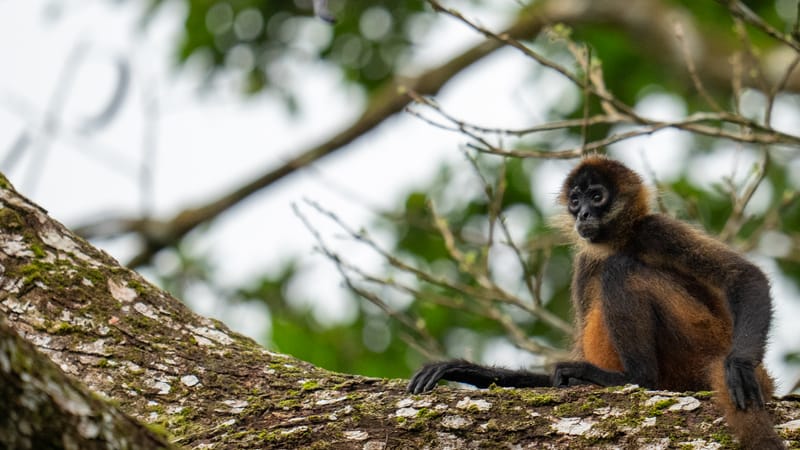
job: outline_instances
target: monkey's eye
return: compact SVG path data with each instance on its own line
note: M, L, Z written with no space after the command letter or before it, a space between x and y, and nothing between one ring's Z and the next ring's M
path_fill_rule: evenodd
M579 198L576 196L572 196L569 201L569 205L570 209L574 209L578 207L580 203Z
M606 199L605 192L601 189L597 189L599 190L595 190L590 193L590 197L591 201L594 206L599 206L605 203Z

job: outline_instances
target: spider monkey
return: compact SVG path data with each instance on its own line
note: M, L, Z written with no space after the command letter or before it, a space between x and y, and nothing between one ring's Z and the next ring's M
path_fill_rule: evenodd
M484 388L493 384L508 387L567 386L590 383L603 386L637 384L645 388L679 391L716 390L715 399L745 449L785 448L764 408L765 400L772 395L774 386L762 363L772 310L768 280L758 268L724 244L673 218L649 211L650 196L639 175L617 161L595 155L584 158L567 176L558 200L566 209L562 223L577 245L571 290L577 332L571 361L556 363L551 375L479 365L462 360L427 363L411 379L407 391L417 394L432 389L440 379L461 382Z

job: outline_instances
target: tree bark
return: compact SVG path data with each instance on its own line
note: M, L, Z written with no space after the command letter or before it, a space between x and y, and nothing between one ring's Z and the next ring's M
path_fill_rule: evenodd
M442 387L427 395L405 394L405 380L389 380L334 373L287 356L268 351L250 339L234 333L223 324L191 313L183 304L48 217L46 212L17 193L4 178L0 178L0 310L8 326L0 324L0 446L11 448L161 448L168 444L152 430L164 430L172 444L189 448L347 448L370 449L399 448L669 448L691 443L733 442L707 393L650 392L637 388L504 389L476 390ZM800 409L795 399L784 399L768 405L785 437L797 445Z
M0 397L3 407L0 411L0 447L17 450L62 448L73 449L164 449L172 447L165 436L147 428L107 402L95 396L77 381L66 375L51 361L37 351L30 343L23 340L5 323L0 320Z

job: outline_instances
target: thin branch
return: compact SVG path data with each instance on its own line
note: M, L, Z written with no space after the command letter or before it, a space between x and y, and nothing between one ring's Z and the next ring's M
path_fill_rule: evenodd
M468 159L483 185L486 196L490 206L490 225L492 225L492 230L495 222L499 222L502 231L505 239L505 244L512 249L518 262L523 270L523 280L531 296L534 303L537 307L541 307L542 303L531 280L534 276L527 261L510 233L505 215L501 209L503 197L506 186L505 160L501 164L502 169L498 175L497 187L494 192L486 177L480 167L477 160L473 155L467 154ZM487 258L491 247L495 243L490 233L485 253Z
M582 154L587 154L586 148L588 141L589 115L589 111L591 96L589 91L589 87L591 84L591 49L588 45L584 46L586 58L585 62L583 65L585 74L583 94L584 105L583 112L583 122L581 127L582 145Z
M276 168L268 170L262 175L203 205L182 211L169 220L159 221L157 228L167 231L157 235L146 234L151 224L141 223L127 229L140 235L144 241L144 248L128 262L129 267L136 267L147 263L161 249L174 244L199 225L209 222L250 196L304 167L315 162L344 147L376 127L388 118L403 110L410 100L405 91L411 89L426 95L434 94L458 73L503 46L504 42L488 40L478 44L443 64L428 70L414 78L394 81L386 85L374 95L362 115L349 126L323 143L302 151ZM539 15L526 15L507 28L503 33L514 38L529 38L539 33L547 23L548 19ZM132 223L126 219L118 222ZM86 228L92 228L90 223Z
M800 52L800 46L797 41L793 39L791 35L779 31L766 22L759 16L753 12L750 8L740 1L736 0L718 0L718 2L726 6L731 13L745 22L752 25L773 38L795 50L796 52Z
M503 210L503 201L507 187L507 159L501 159L497 173L494 186L487 183L484 184L484 190L488 203L489 229L487 244L484 248L482 264L484 268L488 271L490 262L489 261L491 249L495 242L497 223L499 219L504 227L505 226ZM478 171L478 175L482 180L486 178L483 174L478 163L477 157L473 154L465 150L464 152L474 169ZM527 269L525 275L527 280Z
M345 269L341 259L338 254L331 250L322 237L319 232L304 215L295 203L292 207L295 214L309 231L317 242L319 250L326 256L334 262L336 267L348 288L353 292L377 306L387 315L400 323L407 328L417 333L425 342L421 345L413 345L422 349L438 349L438 342L433 338L427 330L423 321L418 320L414 320L403 313L395 310L379 297L373 293L357 286L350 277ZM424 354L431 350L421 352ZM431 357L436 356L431 353ZM414 344L412 341L408 344Z
M755 192L765 178L770 162L770 153L766 147L762 147L762 159L756 169L752 181L746 185L745 191L739 196L734 198L733 205L733 209L724 227L719 236L722 241L730 241L740 230L744 220L744 210L752 198ZM734 188L731 192L735 192Z
M617 124L626 117L623 116L597 115L586 118L559 120L546 123L530 127L517 129L505 128L485 127L480 125L468 123L456 118L437 106L433 107L440 114L456 126L449 126L437 123L423 116L418 112L412 109L406 109L409 113L422 120L436 127L450 131L461 131L462 128L473 132L491 134L517 136L521 137L530 134L587 126ZM425 105L430 106L427 102L423 102Z
M572 334L572 325L546 309L542 307L524 302L515 296L509 293L488 279L480 280L486 283L478 288L438 277L407 264L378 245L364 232L357 232L344 223L336 214L324 208L313 201L307 200L306 203L324 216L329 218L352 238L367 245L380 255L392 266L409 273L421 280L434 285L459 292L465 295L485 300L500 302L516 306L536 317L548 325L567 334Z
M755 46L750 38L747 28L741 18L735 16L733 19L734 25L734 32L738 37L741 44L742 53L747 57L750 69L746 72L748 74L748 78L756 80L756 87L763 92L769 92L769 84L760 65L758 64L759 58L759 51Z
M757 246L760 241L761 237L766 231L778 228L780 224L781 218L800 198L800 192L796 191L786 192L781 200L771 207L764 216L764 220L759 224L748 239L739 245L739 250L746 253L751 251ZM795 246L795 248L800 248L800 246Z
M766 109L764 122L765 126L771 126L772 116L775 101L778 94L784 90L792 74L800 62L800 53L794 57L792 62L788 65L781 80L768 92L768 100ZM800 5L799 1L798 5Z
M477 24L476 22L468 19L458 11L443 6L436 0L428 0L435 10L442 12L460 21L469 27L485 36L503 43L517 49L543 66L551 69L561 74L581 89L586 89L603 100L610 103L620 110L628 114L635 116L634 111L628 106L614 97L609 95L594 88L594 86L584 84L582 80L563 66L541 55L529 47L523 44L515 37L507 33L497 33Z
M130 232L138 234L143 241L143 248L128 264L132 266L145 265L156 252L174 244L199 225L210 221L251 195L340 149L373 129L387 118L404 109L408 102L404 89L411 89L423 94L434 94L457 73L504 45L513 46L546 66L559 71L581 87L586 86L585 80L576 77L563 67L548 60L519 42L535 36L547 26L558 23L571 24L606 20L627 30L651 31L645 39L663 47L663 34L655 24L656 16L615 14L630 5L625 2L591 2L590 8L578 10L559 8L547 2L538 7L530 9L505 31L496 33L483 28L445 8L437 1L431 0L430 4L435 8L461 20L490 38L459 55L448 62L426 72L415 78L389 83L374 96L362 116L345 129L322 144L303 150L280 166L268 170L262 175L203 205L187 209L166 220L151 221L147 220L110 219L122 224L131 224L126 228L121 228L119 233ZM591 94L599 98L603 107L609 114L618 115L617 111L622 111L636 122L639 118L632 110L602 88L591 70L591 85L586 87ZM711 70L706 66L725 57L716 52L704 62L705 66L697 69L701 73ZM791 143L796 146L799 139L781 136L766 143ZM543 152L541 157L570 158L577 156L571 152L549 155ZM694 131L706 134L715 132L701 127ZM149 234L149 230L159 230L159 235ZM764 141L770 140L759 136L753 139ZM657 51L656 57L663 57ZM577 126L585 126L579 121Z
M451 259L457 262L462 271L470 273L474 278L485 278L485 274L473 273L474 264L468 261L463 252L459 249L455 243L455 238L447 223L446 219L438 214L432 201L427 201L427 207L433 218L433 222L440 235L443 239L446 248Z
M708 92L699 77L690 50L686 41L683 27L680 23L676 21L674 26L675 28L675 35L681 45L681 47L684 57L684 61L695 89L710 107L715 111L721 113L723 110Z
M792 30L792 37L796 40L800 41L800 2L797 2L796 11L796 16Z
M504 327L517 345L522 348L550 358L564 357L563 351L542 344L530 339L520 327L505 317L496 307L492 306L492 301L498 300L494 295L499 289L491 281L483 280L491 291L490 295L472 295L465 293L468 297L481 301L481 306L469 307L467 303L459 304L446 297L430 293L424 293L393 280L383 279L369 275L344 260L326 244L319 233L296 205L292 205L295 212L317 241L319 250L334 262L346 285L353 292L377 306L408 329L412 330L424 340L423 345L413 341L408 342L430 359L435 359L443 353L425 327L424 321L409 316L392 308L375 294L358 286L350 276L349 271L357 274L365 281L383 286L388 286L408 293L418 298L432 299L435 303L452 308L462 308L466 305L473 314L482 314L495 320ZM323 209L316 203L308 201L306 203L322 214L330 218L340 227L357 240L365 243L386 257L388 255L363 233L354 234L354 230L349 229L336 215ZM425 281L431 282L426 277L419 277L420 272L404 264L399 264L392 256L391 265L412 274ZM459 261L463 261L463 253L454 249L452 253ZM502 302L521 307L519 302L505 300ZM444 283L439 284L455 290L454 285ZM548 318L535 314L533 315L547 322ZM449 234L449 229L444 234Z

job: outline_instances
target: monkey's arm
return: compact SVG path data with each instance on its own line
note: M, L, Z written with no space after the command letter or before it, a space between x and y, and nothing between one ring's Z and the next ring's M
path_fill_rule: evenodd
M725 360L725 375L730 394L737 408L746 409L750 407L761 408L764 404L764 398L756 378L755 369L763 359L771 317L771 300L768 280L761 270L740 255L719 242L705 236L683 224L663 216L651 216L644 220L640 234L645 241L642 247L651 249L652 254L660 256L661 262L685 273L689 273L700 281L721 288L726 298L733 323L733 336L731 349Z
M542 387L551 385L550 376L522 370L515 370L477 365L464 360L447 361L430 363L422 367L412 378L407 388L408 392L416 394L433 389L440 380L454 381L473 385L480 388L486 388L493 384L505 387Z
M758 268L748 263L737 269L737 280L726 289L734 324L731 351L725 360L726 381L733 401L739 409L746 409L751 406L757 408L763 408L765 401L755 374L755 369L763 359L771 317L771 306L768 279Z
M654 302L649 293L633 289L632 280L636 277L643 276L641 263L630 257L620 254L607 258L601 275L602 295L602 312L605 325L601 328L584 329L584 333L607 333L623 367L622 371L607 370L586 361L558 363L555 368L553 380L555 386L566 386L584 382L607 386L621 385L631 383L646 387L656 387L658 380L658 365L655 338L655 323ZM598 361L612 359L613 355L603 355L594 354L586 356L588 360ZM590 341L602 339L602 336L583 336ZM593 349L584 349L585 352L596 353L602 351L600 347Z

